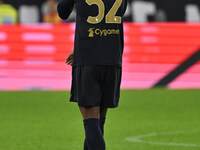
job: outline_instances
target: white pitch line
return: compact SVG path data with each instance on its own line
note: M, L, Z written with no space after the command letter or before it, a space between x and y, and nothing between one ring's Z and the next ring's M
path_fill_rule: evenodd
M145 141L141 138L153 137L161 135L168 135L175 134L190 133L196 133L200 131L176 131L174 132L167 132L157 133L153 133L141 135L130 137L126 138L127 141L129 141L137 143L141 143L154 145L158 145L173 146L191 147L200 147L200 145L199 144L195 144L179 143L175 143L159 142L149 141Z

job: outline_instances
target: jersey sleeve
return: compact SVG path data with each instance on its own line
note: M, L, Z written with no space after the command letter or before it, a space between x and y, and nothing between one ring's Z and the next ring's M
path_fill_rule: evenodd
M74 5L74 0L59 0L57 7L58 15L59 13L60 18L65 19L67 19L71 13L73 9Z
M124 7L123 16L125 14L127 7L128 3L127 0L125 0L124 3Z

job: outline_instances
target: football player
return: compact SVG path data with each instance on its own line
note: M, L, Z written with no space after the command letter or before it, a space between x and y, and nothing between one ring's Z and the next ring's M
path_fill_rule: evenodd
M77 12L76 21L75 39L74 50L66 59L66 63L72 66L72 80L71 95L70 102L77 102L83 117L85 132L85 137L84 150L105 150L105 143L103 135L104 133L104 125L108 108L115 108L118 106L120 95L120 90L122 67L122 57L124 45L123 24L123 16L125 12L127 4L126 0L59 0L57 8L59 15L62 19L67 19L75 6Z

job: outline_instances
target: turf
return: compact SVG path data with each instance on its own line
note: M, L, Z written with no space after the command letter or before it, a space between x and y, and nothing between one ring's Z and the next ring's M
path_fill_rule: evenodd
M107 146L107 150L200 150L200 90L175 90L155 89L153 90L123 90L121 93L120 107L116 109L111 109L108 113L105 130L105 138ZM24 91L22 92L0 92L0 150L82 150L84 137L83 125L81 116L76 103L68 103L69 92L59 91Z

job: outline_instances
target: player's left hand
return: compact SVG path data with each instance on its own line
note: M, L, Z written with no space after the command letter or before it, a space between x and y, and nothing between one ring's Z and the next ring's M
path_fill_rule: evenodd
M73 50L68 56L66 59L65 63L72 66L73 58Z

